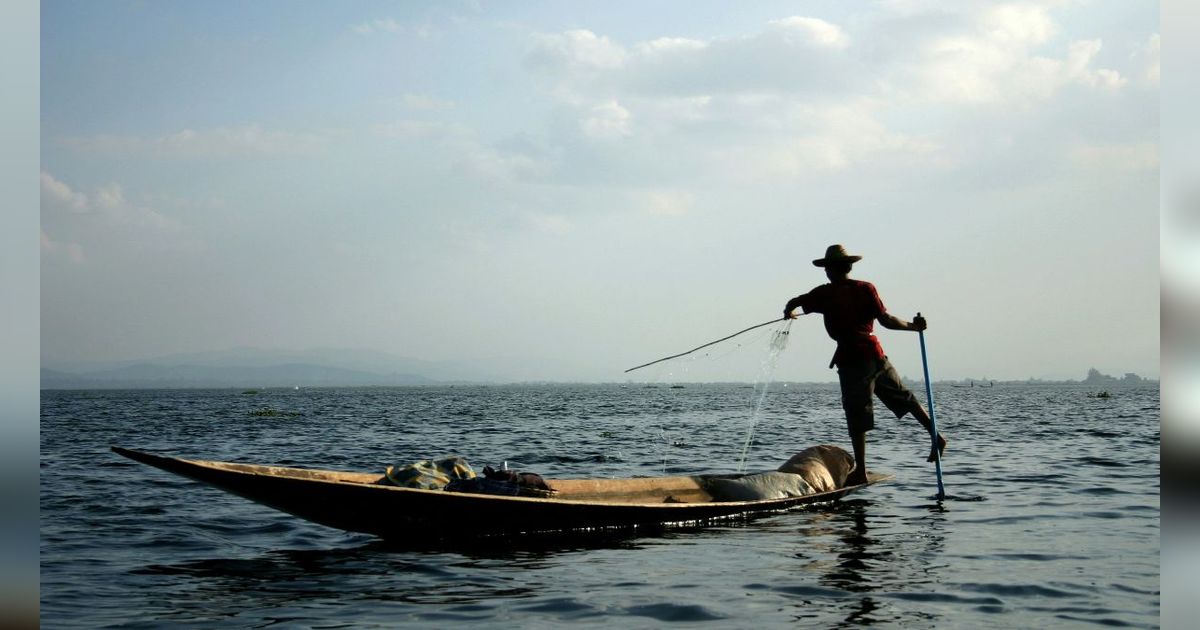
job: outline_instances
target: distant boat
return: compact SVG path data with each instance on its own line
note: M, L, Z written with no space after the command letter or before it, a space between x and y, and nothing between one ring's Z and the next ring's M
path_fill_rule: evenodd
M981 384L977 385L975 381L971 380L973 381L969 381L967 385L954 384L953 387L964 388L972 388L977 386L982 388L994 386L994 381L989 381L987 385L983 385Z
M748 501L715 501L706 488L707 479L739 477L743 475L711 475L610 479L545 479L555 498L503 496L409 488L392 485L383 473L358 473L173 458L113 446L116 454L204 483L298 517L333 528L391 538L420 539L542 532L586 532L644 527L697 526L807 505L827 503L892 476L868 472L870 482L809 495Z

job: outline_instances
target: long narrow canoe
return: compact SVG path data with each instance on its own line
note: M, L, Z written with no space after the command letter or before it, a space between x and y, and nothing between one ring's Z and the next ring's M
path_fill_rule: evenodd
M868 483L805 496L749 501L716 502L705 489L705 475L614 479L547 479L555 498L501 496L405 488L391 485L383 474L333 471L173 458L113 446L116 454L204 483L298 517L333 528L391 538L419 536L435 538L540 532L567 532L669 526L696 526L806 505L831 502L874 483L890 479L889 475L870 473Z

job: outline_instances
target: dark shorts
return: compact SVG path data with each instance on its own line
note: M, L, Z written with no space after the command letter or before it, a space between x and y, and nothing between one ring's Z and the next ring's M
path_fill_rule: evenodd
M841 387L843 408L845 412L850 433L855 434L874 429L873 395L878 397L898 418L916 409L919 403L915 396L903 385L898 374L885 356L881 359L871 359L854 362L844 361L845 365L838 365L838 374Z

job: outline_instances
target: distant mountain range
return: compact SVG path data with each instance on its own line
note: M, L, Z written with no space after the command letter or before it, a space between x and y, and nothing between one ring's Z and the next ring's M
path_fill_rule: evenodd
M563 381L562 375L578 375L580 381L594 380L585 377L590 371L578 364L512 357L465 362L431 361L399 356L373 350L337 349L316 349L296 351L242 347L221 351L173 355L143 360L89 362L43 359L41 389L253 388L284 387L401 386L480 383L544 382ZM1152 381L1133 374L1113 378L1091 368L1083 381L1065 381L1097 386L1135 385ZM1034 383L1043 381L995 381L986 378L939 382L971 386L980 385ZM911 387L919 387L919 382L905 378Z
M223 351L174 355L135 361L86 362L45 360L41 373L41 389L244 387L343 386L394 386L451 383L480 383L515 380L500 375L516 374L518 378L537 378L511 369L512 364L529 364L518 359L485 361L470 365L414 359L371 350L319 349L299 351L273 350L242 347Z

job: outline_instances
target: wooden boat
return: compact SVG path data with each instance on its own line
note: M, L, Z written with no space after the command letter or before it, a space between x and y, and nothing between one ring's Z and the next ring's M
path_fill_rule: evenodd
M716 502L705 489L705 479L738 475L680 476L616 479L546 479L546 483L555 491L554 498L501 496L405 488L392 485L383 474L332 471L173 458L113 446L116 454L207 484L301 518L333 528L391 538L442 538L544 532L573 532L702 525L803 506L831 502L874 483L892 478L888 475L870 473L868 483L805 496L749 501Z

